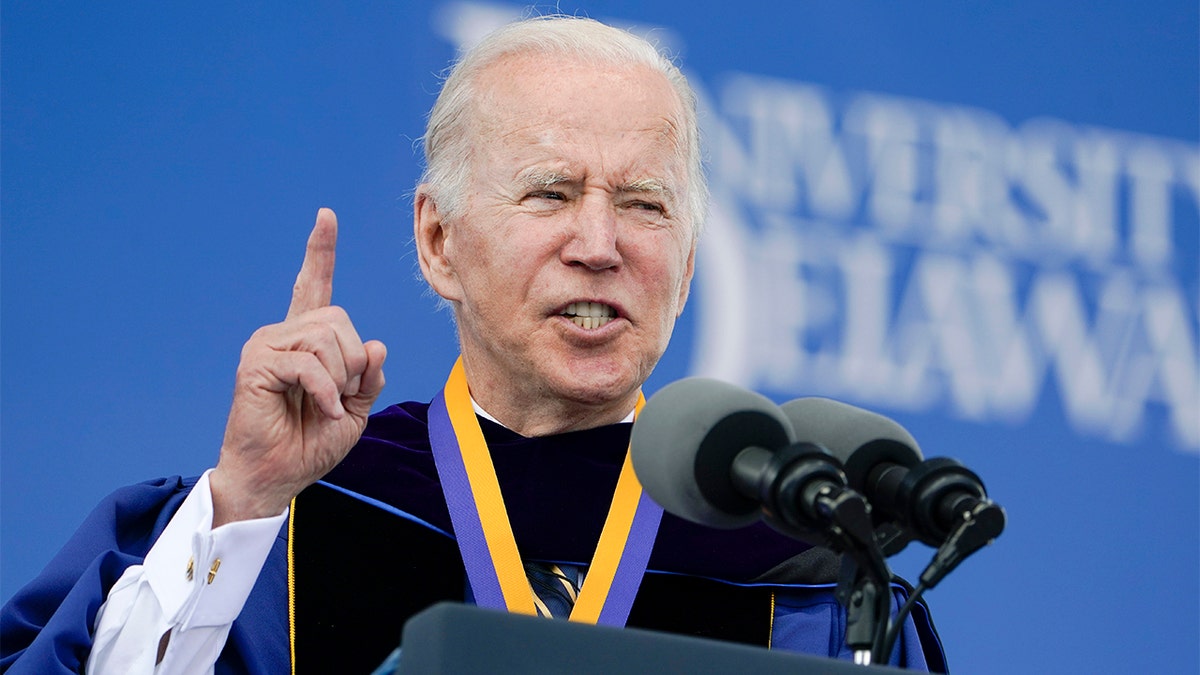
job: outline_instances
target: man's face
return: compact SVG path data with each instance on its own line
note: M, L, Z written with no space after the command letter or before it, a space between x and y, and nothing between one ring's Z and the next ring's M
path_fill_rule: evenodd
M665 77L649 68L608 66L524 54L494 63L478 80L472 171L462 215L444 224L443 252L450 272L435 289L454 303L472 393L487 410L504 409L497 396L515 397L517 404L624 408L622 415L632 409L637 391L666 348L675 321L684 306L692 273L695 237L687 212L687 169L680 138L681 106Z

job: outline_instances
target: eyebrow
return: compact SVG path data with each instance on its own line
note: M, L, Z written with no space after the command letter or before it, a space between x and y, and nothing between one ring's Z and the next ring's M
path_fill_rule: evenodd
M640 179L618 187L618 192L647 193L667 197L673 196L673 191L665 181L657 178Z
M578 179L560 171L540 168L530 168L518 174L517 181L522 187L544 189L559 185L580 183ZM617 186L615 191L619 193L629 193L652 194L667 198L674 197L674 191L664 180L657 178L643 178Z
M566 174L557 171L538 168L532 168L521 172L517 177L518 183L523 186L529 188L545 188L566 183L577 182Z

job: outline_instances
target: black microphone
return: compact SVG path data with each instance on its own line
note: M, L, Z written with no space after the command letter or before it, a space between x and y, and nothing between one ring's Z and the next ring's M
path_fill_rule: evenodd
M792 424L799 438L822 445L843 462L850 486L864 495L871 502L876 523L893 540L883 546L889 556L902 549L907 542L903 535L912 536L933 547L939 547L958 530L964 519L974 519L989 541L1002 531L1005 519L1003 510L988 499L982 482L977 475L955 460L947 458L923 460L917 443L908 431L890 418L830 399L813 397L794 400L779 406ZM887 532L889 519L899 524L903 533Z
M846 478L837 459L813 443L795 443L792 425L777 405L761 395L724 382L703 378L686 378L666 386L649 399L633 426L630 448L634 470L647 493L667 511L696 523L721 528L744 527L761 518L789 536L818 545L828 544L831 521L856 508L852 500L835 501L842 494L857 496L846 488ZM858 496L858 508L869 531L866 501Z
M815 442L797 442L792 423L780 408L763 396L720 381L689 377L666 386L649 399L633 426L630 448L633 467L647 494L671 513L704 525L728 528L748 525L760 518L787 536L846 554L838 597L847 607L847 643L858 655L869 654L886 635L890 597L884 590L892 576L872 525L871 506L862 495L847 487L847 478L837 458Z

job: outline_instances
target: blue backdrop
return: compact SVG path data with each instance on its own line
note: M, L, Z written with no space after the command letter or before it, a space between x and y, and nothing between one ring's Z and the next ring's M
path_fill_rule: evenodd
M714 204L693 300L649 389L690 373L714 374L785 400L807 394L832 395L897 417L921 441L925 454L956 456L977 471L1010 514L1009 530L929 594L952 666L961 672L1196 672L1200 665L1200 372L1197 367L1200 15L1194 1L1055 3L883 2L716 4L563 1L561 9L636 27L675 51L702 94ZM282 319L316 208L335 207L342 225L335 293L364 336L385 339L391 350L384 402L429 398L443 380L456 352L450 323L420 284L410 244L410 192L418 174L416 144L443 70L457 48L522 10L512 5L482 3L288 3L120 4L4 2L2 16L2 409L0 594L5 600L36 574L97 500L119 485L164 474L196 474L215 462L240 346L256 326ZM893 562L898 571L915 577L932 552L915 545Z

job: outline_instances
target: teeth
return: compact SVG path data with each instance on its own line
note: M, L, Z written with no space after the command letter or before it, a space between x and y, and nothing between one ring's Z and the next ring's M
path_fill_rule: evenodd
M569 304L563 315L568 317L577 325L588 330L601 327L616 317L615 309L603 303L587 302L577 302Z

